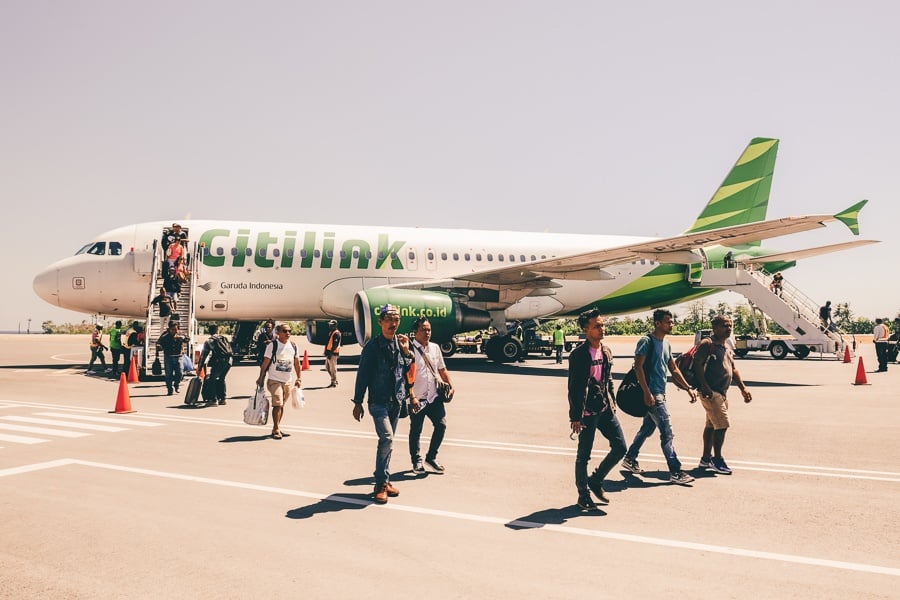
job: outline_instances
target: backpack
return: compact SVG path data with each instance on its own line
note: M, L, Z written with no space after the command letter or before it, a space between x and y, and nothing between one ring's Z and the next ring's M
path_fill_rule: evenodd
M232 356L230 345L225 336L212 336L209 341L211 342L210 348L213 359L217 361L224 361L230 359Z
M699 346L698 345L694 345L687 351L683 353L674 360L677 367L678 367L687 383L693 388L697 388L696 377L693 368L695 354Z

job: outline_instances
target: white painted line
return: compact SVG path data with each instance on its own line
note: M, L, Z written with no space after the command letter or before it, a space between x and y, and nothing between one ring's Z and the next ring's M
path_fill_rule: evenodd
M11 416L0 417L4 421L11 421L36 424L41 425L51 425L76 428L107 432L114 432L127 431L127 428L109 426L90 423L86 423L72 422L54 419L46 419L29 417Z
M7 434L0 434L0 441L15 443L26 444L35 444L42 443L50 441L48 440L39 438L35 438L23 436L19 436Z
M661 538L518 520L467 513L448 511L399 504L392 502L384 506L379 506L377 510L389 510L505 526L514 526L537 531L546 531L562 534L586 536L647 545L666 547L780 562L900 577L900 568L811 557ZM303 491L160 471L72 459L65 459L0 471L0 477L37 470L73 464L109 470L226 487L343 503L358 506L373 505L372 501L333 495L327 495Z
M4 477L53 468L65 466L76 463L76 461L69 459L58 459L60 460L49 461L41 463L36 463L29 465L4 469L0 469L0 477Z
M92 435L88 433L59 430L39 427L23 426L16 425L0 422L0 430L17 431L21 432L55 436L59 437L76 438Z
M92 422L121 424L126 423L130 426L149 427L157 427L164 425L161 423L136 420L124 415L118 418L96 417L69 414L65 413L43 412L42 411L34 414L38 415L88 421Z

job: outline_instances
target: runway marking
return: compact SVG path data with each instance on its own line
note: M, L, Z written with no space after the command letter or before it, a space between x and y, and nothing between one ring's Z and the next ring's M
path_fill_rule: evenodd
M900 483L900 472L806 465L797 465L739 460L728 458L729 465L741 471L809 476L896 483ZM560 446L452 438L447 437L442 444L455 447L542 455L575 457L575 442L570 446ZM263 429L249 426L238 420L206 417L141 412L141 417L170 422L190 422L230 427L250 431ZM375 434L368 430L351 430L336 428L285 425L281 428L290 433L303 433L317 435L327 435L344 438L375 439ZM84 413L106 414L106 410L45 403L17 401L14 406L77 411ZM661 454L641 453L640 462L664 465L666 461ZM107 417L112 423L121 424L131 416L122 415L118 417ZM680 456L689 470L689 462L698 461L699 457ZM409 437L398 433L394 439L402 441ZM423 434L422 441L426 444L431 438ZM62 416L59 414L37 413L46 416ZM135 421L127 421L136 425Z
M25 433L32 433L37 434L71 438L77 438L91 435L92 434L82 432L66 431L40 427L23 426L0 422L0 430L17 431Z
M49 440L24 436L20 436L8 434L4 434L0 433L0 441L10 442L14 443L25 444L35 444L48 442Z
M39 412L34 414L41 416L62 417L69 419L81 420L102 423L108 423L123 424L123 422L130 426L147 427L158 427L164 425L161 423L135 420L131 417L124 415L118 418L96 417L63 413L47 412Z
M405 505L393 501L387 505L379 506L377 510L391 510L421 515L470 521L502 526L514 525L525 529L600 538L633 543L779 562L900 577L900 569L878 565L834 560L821 558L662 538L519 520ZM77 465L113 471L275 494L336 502L358 506L368 506L374 501L331 494L323 494L270 486L189 475L184 474L74 459L62 459L0 470L0 478L64 466Z
M91 423L85 423L65 421L56 419L49 419L15 416L9 416L5 417L0 417L3 421L13 421L23 423L30 423L40 425L51 425L85 429L104 432L114 432L127 431L127 428L102 425Z

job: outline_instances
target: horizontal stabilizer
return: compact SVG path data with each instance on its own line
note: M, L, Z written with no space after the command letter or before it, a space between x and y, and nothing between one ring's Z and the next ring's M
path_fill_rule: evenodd
M787 251L770 255L751 258L740 258L740 262L746 263L757 264L777 262L788 262L838 251L842 251L875 243L880 243L876 240L858 240L854 241L792 251Z

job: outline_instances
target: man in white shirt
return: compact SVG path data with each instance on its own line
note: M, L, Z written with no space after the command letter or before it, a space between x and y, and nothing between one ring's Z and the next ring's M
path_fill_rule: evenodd
M446 469L436 458L446 430L446 413L444 402L438 399L438 380L442 381L451 386L448 395L452 398L452 385L439 346L430 341L432 330L431 324L426 317L420 317L413 324L414 331L413 350L416 362L416 375L410 407L409 449L414 473L425 473L424 463L440 474ZM426 416L431 420L434 430L424 462L420 453L420 438Z
M290 339L290 328L288 324L283 323L276 328L276 337L266 347L256 384L261 387L267 375L266 386L271 398L273 428L272 439L282 439L283 435L280 429L280 423L283 415L285 402L290 396L292 386L301 387L301 365L297 347Z
M883 319L877 317L873 332L873 339L875 346L878 363L878 367L877 372L887 372L888 356L888 348L889 330Z

